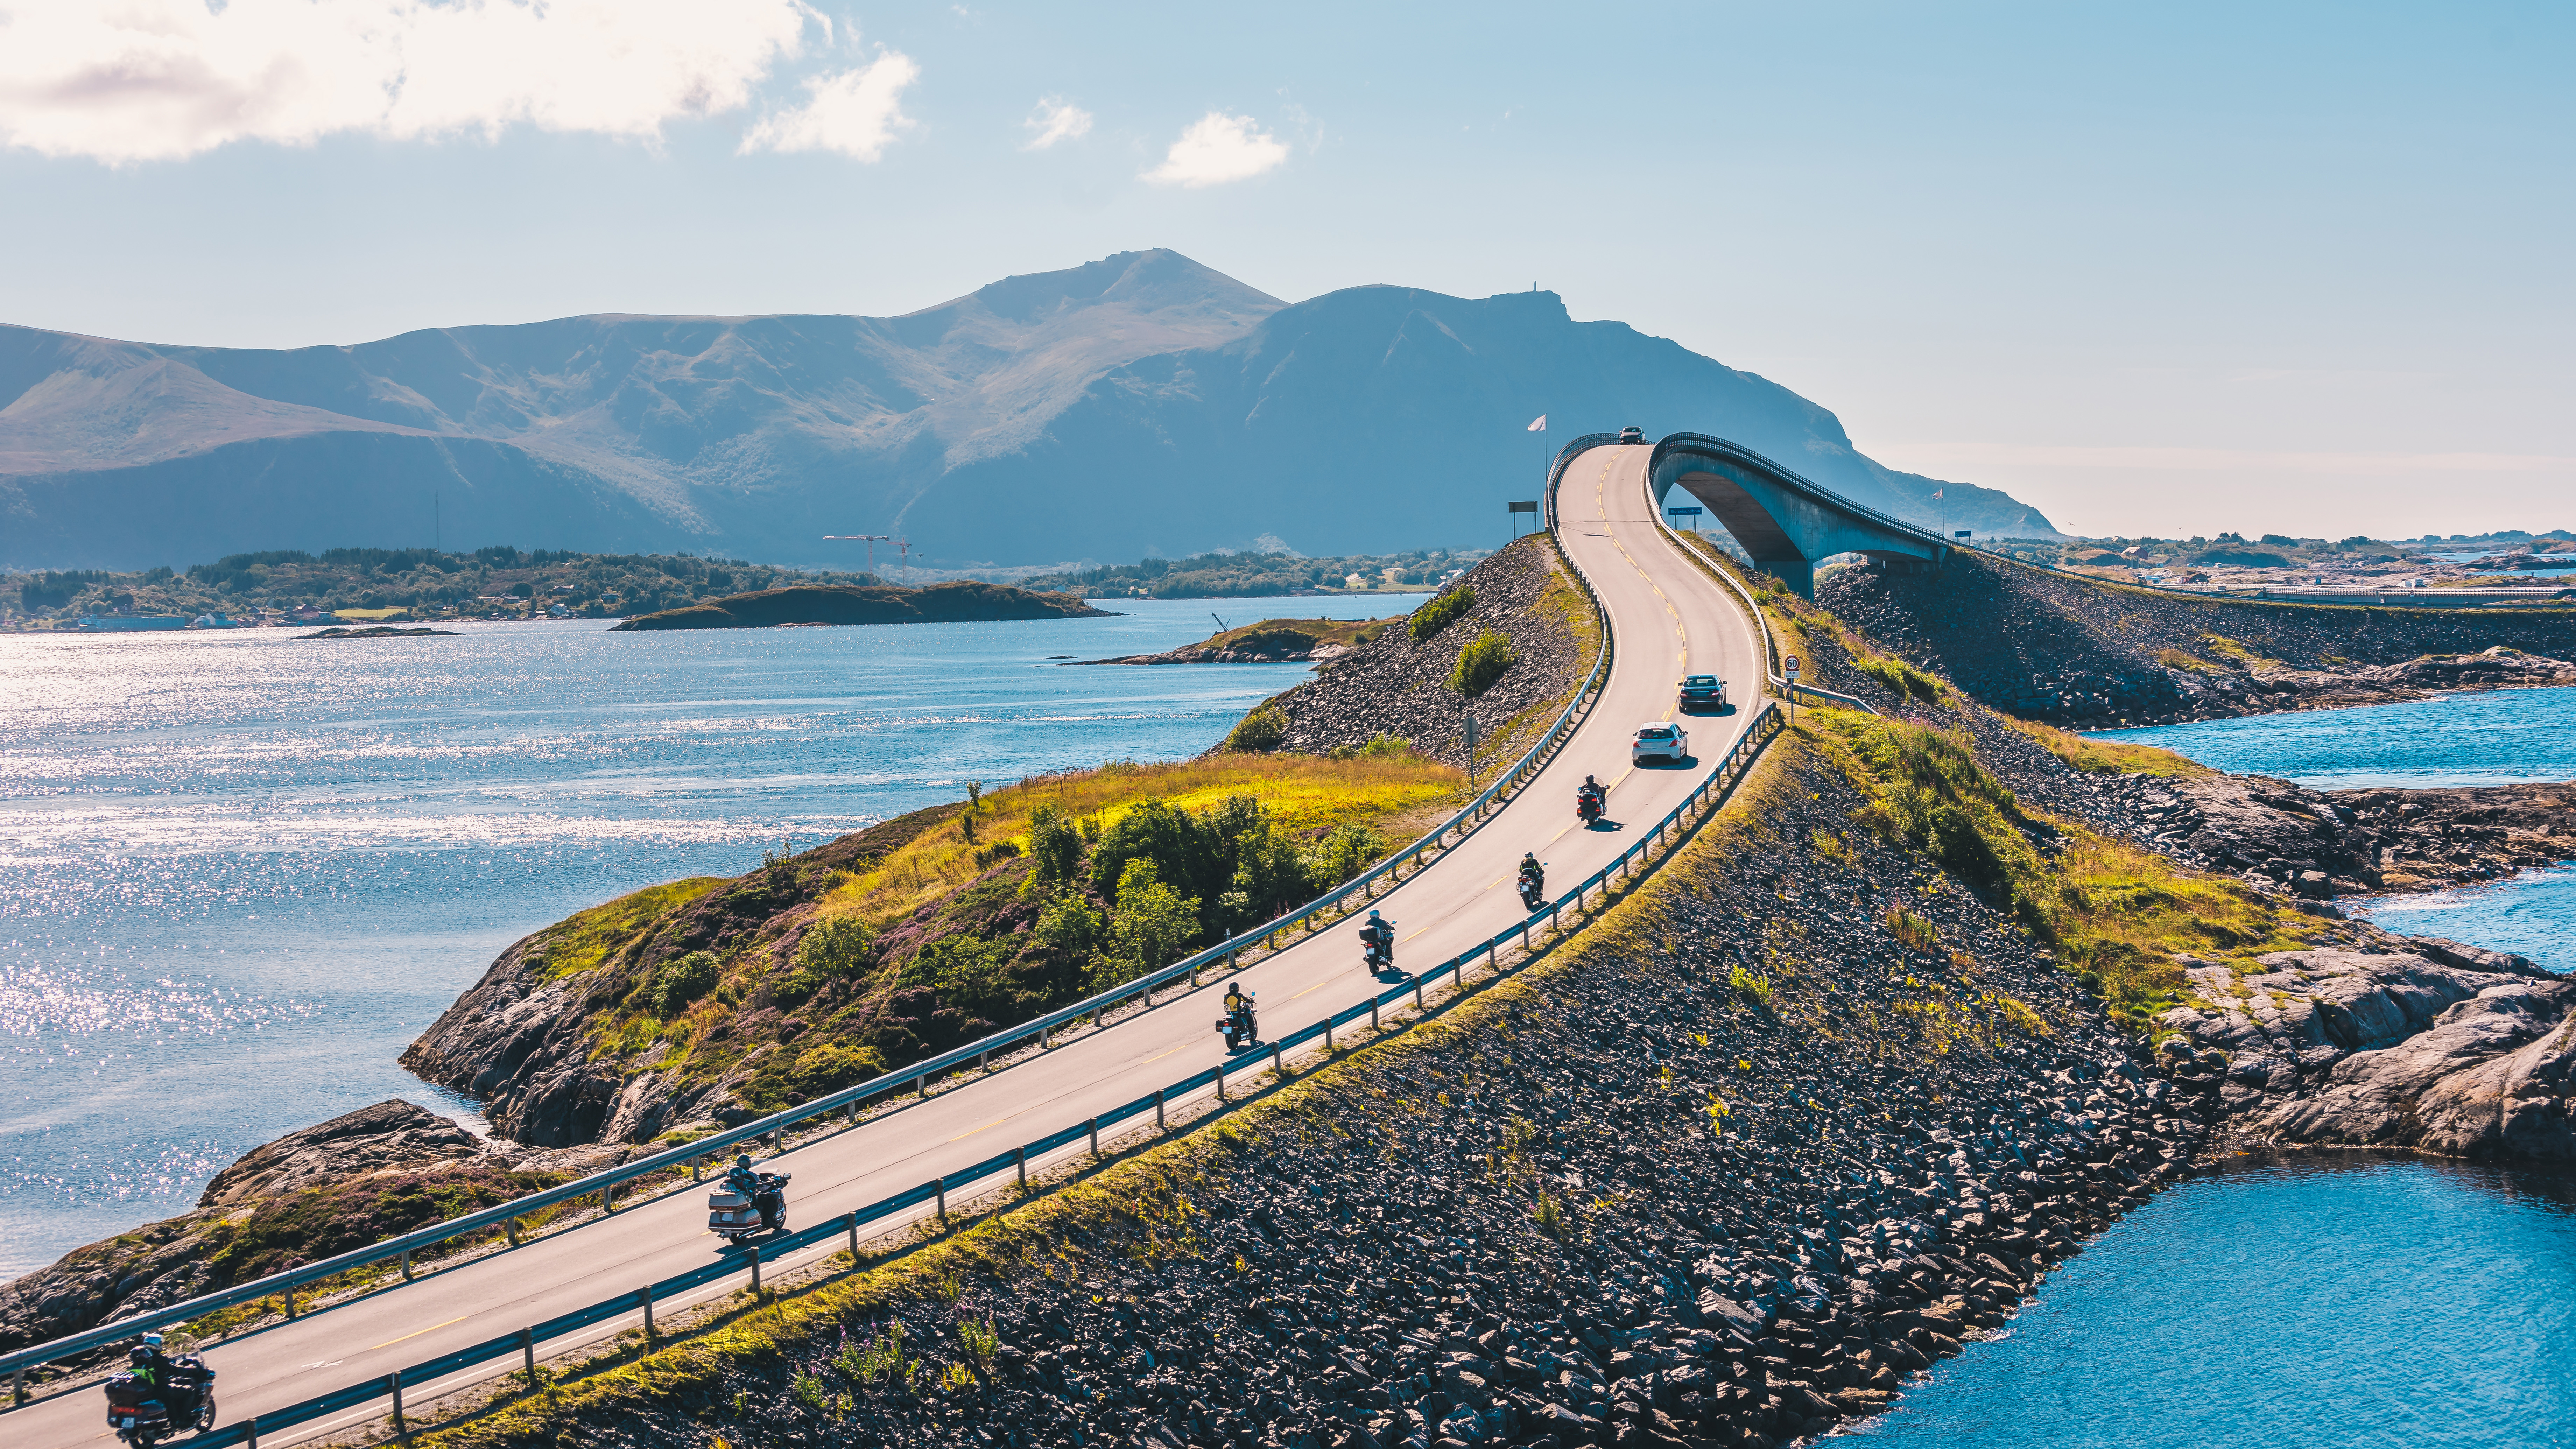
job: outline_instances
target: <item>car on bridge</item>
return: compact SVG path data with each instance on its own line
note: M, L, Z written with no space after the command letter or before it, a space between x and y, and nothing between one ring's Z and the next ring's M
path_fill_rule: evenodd
M1688 733L1675 724L1657 721L1644 724L1637 728L1632 745L1632 764L1643 764L1655 759L1675 764L1687 764L1689 757Z
M1678 684L1680 707L1686 711L1696 708L1723 709L1726 703L1726 682L1712 675L1694 674L1687 677Z
M1641 444L1645 441L1641 428L1633 425L1622 428L1617 441L1622 445Z

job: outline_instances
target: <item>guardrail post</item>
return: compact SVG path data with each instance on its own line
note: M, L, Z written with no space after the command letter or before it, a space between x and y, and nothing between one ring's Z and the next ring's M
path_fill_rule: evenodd
M1425 1005L1423 991L1423 976L1417 975L1413 981L1417 1010L1423 1009Z
M247 1449L259 1449L258 1422L257 1416L254 1415L247 1425L246 1430L247 1437L246 1441Z
M1088 1121L1089 1149L1090 1154L1095 1160L1100 1156L1099 1137L1099 1120L1097 1115Z
M701 1156L689 1159L692 1184L702 1181L702 1171L705 1157Z
M948 1216L946 1200L944 1176L933 1181L936 1204L935 1211L944 1226Z
M845 1215L845 1221L848 1238L848 1250L855 1268L859 1255L858 1216L855 1211Z
M1324 1022L1324 1037L1328 1055L1334 1048L1333 1022L1329 1013Z
M990 1068L989 1063L991 1052L988 1050L978 1055L978 1070L989 1072Z
M1015 1148L1015 1164L1017 1171L1018 1186L1024 1191L1027 1186L1026 1155L1025 1147Z
M290 1285L282 1294L284 1305L284 1314L287 1319L291 1320L297 1317L294 1288Z
M654 1301L651 1287L649 1284L637 1291L642 1313L645 1342L649 1350L655 1339L656 1331L654 1319Z
M519 1219L514 1216L506 1220L506 1234L509 1245L514 1248L520 1245L519 1230Z
M1158 1131L1165 1130L1165 1089L1158 1087L1155 1097L1157 1124Z
M750 1259L750 1288L756 1301L762 1296L761 1269L761 1253L756 1247Z
M601 1211L604 1216L613 1211L613 1184L603 1186L600 1192Z
M23 1406L28 1400L25 1384L25 1366L22 1364L13 1371L12 1392L13 1406Z
M398 1370L385 1375L391 1400L392 1417L396 1439L400 1442L408 1442L409 1435L404 1414L401 1375Z
M523 1355L523 1368L527 1384L532 1388L536 1387L537 1379L532 1327L522 1327L520 1338Z
M1273 1047L1274 1065L1274 1071L1284 1077L1284 1049L1275 1042Z
M1380 1030L1379 1013L1379 1000L1374 994L1370 1000L1370 1012L1371 1028L1373 1032Z
M411 1250L405 1249L401 1255L401 1260L400 1264L402 1277L407 1282L413 1279L413 1271Z
M925 1100L929 1094L929 1086L930 1078L928 1073L923 1073L916 1079L917 1097Z
M1042 1052L1050 1048L1051 1041L1051 1025L1041 1029L1040 1038L1040 1046Z

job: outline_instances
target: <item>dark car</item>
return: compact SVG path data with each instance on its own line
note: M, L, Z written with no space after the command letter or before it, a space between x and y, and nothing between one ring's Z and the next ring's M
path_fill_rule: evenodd
M1681 707L1686 710L1694 708L1722 708L1726 702L1726 683L1712 675L1699 674L1686 677L1679 685Z
M1644 442L1642 429L1635 426L1628 426L1621 430L1618 440L1620 444L1640 444Z

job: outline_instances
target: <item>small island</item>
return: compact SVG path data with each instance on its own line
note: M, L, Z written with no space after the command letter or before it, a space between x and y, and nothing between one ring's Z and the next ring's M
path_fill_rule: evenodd
M726 596L685 607L638 616L617 624L611 632L828 625L863 625L1097 617L1109 614L1067 593L1043 593L974 581L957 581L916 588L889 586L794 586Z
M1266 619L1252 624L1224 629L1205 640L1160 653L1069 662L1092 665L1149 665L1199 663L1329 662L1374 639L1390 620Z
M381 625L357 628L333 627L297 637L298 641L313 640L369 639L416 637L454 637L458 631L421 627L409 628Z

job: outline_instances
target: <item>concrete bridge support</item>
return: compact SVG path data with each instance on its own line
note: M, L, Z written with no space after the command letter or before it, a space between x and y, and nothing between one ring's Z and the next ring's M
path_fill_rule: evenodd
M1706 507L1764 570L1779 577L1802 596L1813 598L1815 561L1837 554L1858 552L1897 570L1941 566L1951 547L1939 534L1851 501L1739 445L1707 435L1675 434L1658 441L1649 467L1652 486L1661 507L1678 488Z

